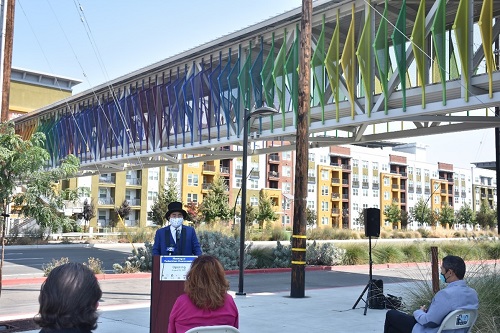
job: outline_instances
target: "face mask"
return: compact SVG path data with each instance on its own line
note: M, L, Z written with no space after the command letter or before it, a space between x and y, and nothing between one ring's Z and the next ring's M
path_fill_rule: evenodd
M440 280L441 282L446 283L446 279L445 275L441 273L440 276Z
M171 225L175 228L176 228L180 227L183 223L184 219L181 217L177 218L170 218L169 222L170 222Z

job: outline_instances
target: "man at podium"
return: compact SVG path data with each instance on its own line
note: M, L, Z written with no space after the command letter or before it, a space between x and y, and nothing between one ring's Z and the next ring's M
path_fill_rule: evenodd
M182 202L171 202L168 206L168 210L165 217L169 222L167 226L157 230L155 235L154 244L152 250L153 255L201 255L202 253L200 245L194 228L189 226L183 225L184 220L186 220L188 215L186 211L182 207Z

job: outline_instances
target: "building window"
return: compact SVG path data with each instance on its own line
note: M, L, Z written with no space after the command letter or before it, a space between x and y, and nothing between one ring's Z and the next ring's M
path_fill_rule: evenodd
M151 201L155 201L156 200L158 196L158 192L154 191L148 191L148 193L147 200Z
M358 203L353 203L353 211L358 212L359 211L359 207Z
M330 173L329 170L321 170L321 179L324 180L329 180Z
M327 217L322 217L321 220L322 225L328 225L329 223L329 218Z
M190 202L197 203L198 201L198 194L190 193L188 193L187 196L187 200L188 204Z
M363 189L363 193L362 193L364 197L368 197L368 189Z
M282 155L283 160L285 160L290 161L291 159L291 152L289 151L285 152L283 152Z
M358 196L358 189L357 188L353 188L353 196Z
M307 202L307 208L311 209L312 210L316 209L315 208L315 201L309 200Z
M198 175L194 174L190 174L188 175L187 184L189 186L198 186Z
M327 196L329 191L329 190L328 186L322 186L321 189L321 195Z
M308 192L310 193L314 193L315 185L313 184L308 184Z
M328 202L326 202L322 201L321 204L321 210L326 212L326 211L330 210L328 208L328 205L329 207Z
M379 197L379 190L373 190L372 195L373 193L373 197Z
M258 206L258 198L256 197L252 197L251 196L250 201L251 206Z
M327 156L325 155L320 155L320 163L327 163Z
M389 200L390 198L390 192L386 191L384 191L384 200Z
M242 182L242 178L236 178L236 186L234 187L238 188L241 188Z
M282 169L283 176L288 177L292 176L291 175L291 168L288 166L283 166Z
M388 186L390 185L390 181L389 177L385 177L383 178L384 186Z
M364 169L368 169L369 163L368 161L364 160L362 162L362 168Z
M372 168L373 170L377 170L378 172L379 165L378 167L378 162L372 162Z
M314 162L315 160L315 153L309 153L308 155L308 159L309 161Z
M158 180L158 169L156 168L154 169L149 169L148 174L148 179L151 180Z
M282 223L283 225L287 225L290 224L290 217L285 215L283 216L282 217Z
M171 179L175 182L177 183L178 179L178 172L168 172L167 175L167 180L170 179Z
M359 163L360 162L356 159L353 159L352 162L353 163L353 167L358 167Z
M250 180L250 189L258 189L259 187L258 180L254 179L250 179L249 182Z

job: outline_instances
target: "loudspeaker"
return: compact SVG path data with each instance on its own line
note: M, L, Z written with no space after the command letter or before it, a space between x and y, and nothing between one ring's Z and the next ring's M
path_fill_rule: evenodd
M364 220L365 236L367 237L371 236L372 237L379 237L380 233L380 209L376 208L365 208L364 213Z
M368 291L368 307L371 309L385 309L386 307L385 301L385 297L383 293L383 280L379 279L373 279L371 283L371 287Z

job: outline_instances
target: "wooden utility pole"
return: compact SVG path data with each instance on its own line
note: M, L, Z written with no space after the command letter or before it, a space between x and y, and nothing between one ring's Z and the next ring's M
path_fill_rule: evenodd
M296 144L296 162L293 227L291 264L292 268L291 285L291 292L290 296L296 298L301 298L305 296L305 275L306 253L306 222L308 167L308 144L309 130L308 117L310 109L310 82L311 42L312 0L302 0L302 9L299 58L298 110Z
M5 26L5 36L3 39L4 47L3 62L0 64L3 66L2 89L2 101L0 113L0 122L4 122L9 120L9 108L10 86L12 59L13 46L14 24L15 0L4 0L2 5L8 6L2 10L7 10L5 18L6 19Z

